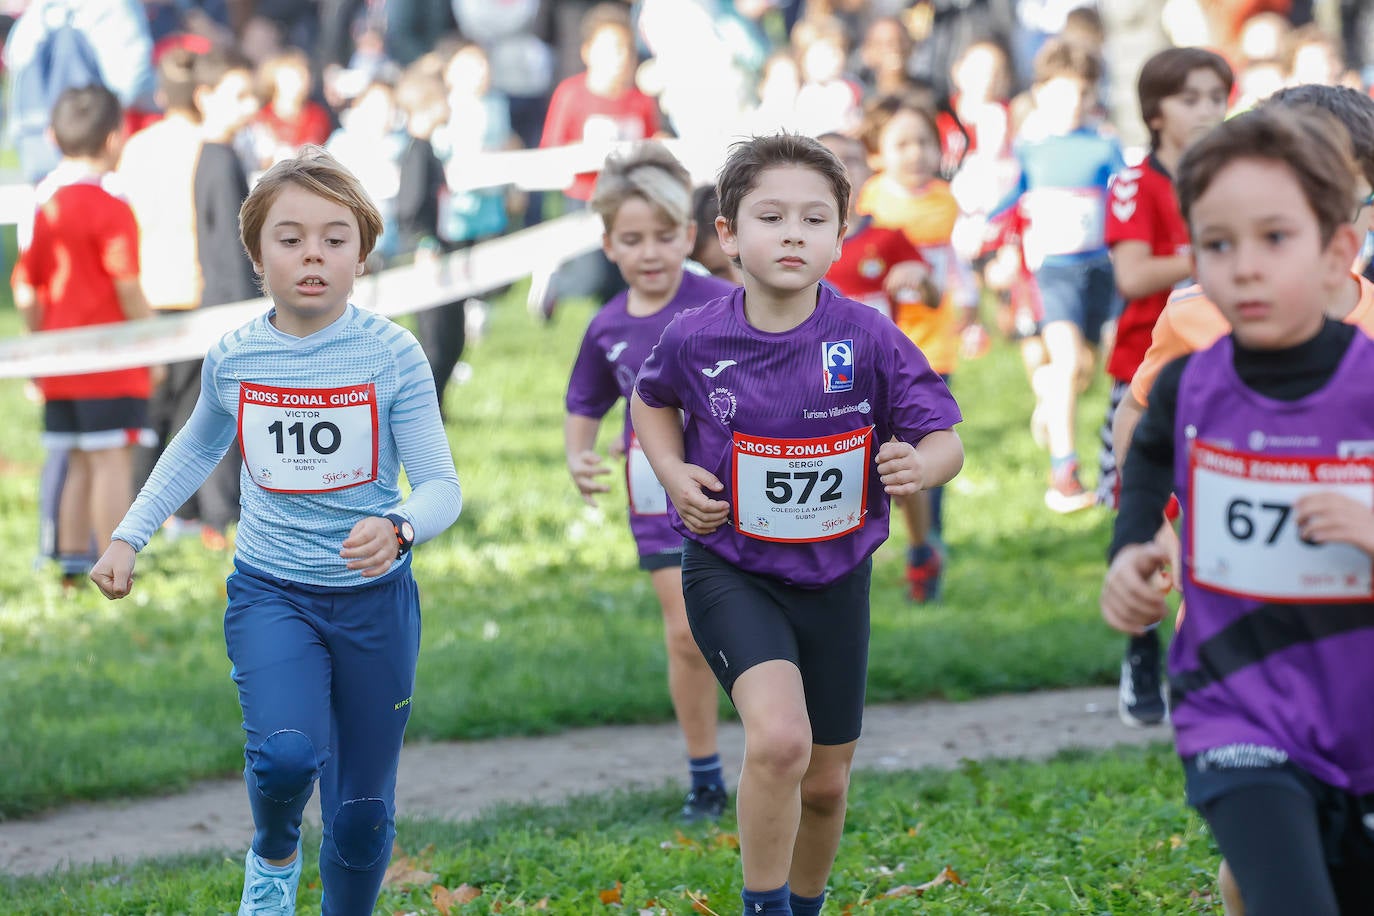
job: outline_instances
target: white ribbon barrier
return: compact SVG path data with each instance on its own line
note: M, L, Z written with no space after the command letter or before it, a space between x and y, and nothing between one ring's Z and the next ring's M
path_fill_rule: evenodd
M633 143L584 143L552 148L474 153L456 157L446 166L446 178L450 190L455 192L510 185L525 191L545 191L562 190L570 185L577 174L599 171L608 154L632 147ZM677 139L666 139L662 141L683 163L697 182L704 184L713 182L729 139L721 138L714 140L704 139L688 142ZM31 222L35 205L34 187L27 184L0 184L0 225L27 225Z
M388 316L406 314L483 293L529 276L535 268L550 270L559 262L599 247L603 228L599 217L589 210L565 216L425 263L385 270L356 280L352 303ZM270 304L265 298L147 319L71 330L46 332L0 341L0 379L73 375L201 358L224 334L263 313Z

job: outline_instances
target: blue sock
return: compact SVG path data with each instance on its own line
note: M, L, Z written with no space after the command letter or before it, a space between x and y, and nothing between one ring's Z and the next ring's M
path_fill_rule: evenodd
M933 547L927 542L922 543L908 548L908 564L912 566L920 566L929 561L934 552Z
M724 787L723 772L719 754L713 754L708 756L695 758L689 758L689 768L691 779L691 785L693 789L701 789L709 787Z
M1057 472L1069 466L1078 466L1078 457L1075 450L1062 456L1056 457L1051 456L1051 465L1052 471Z
M741 895L744 905L743 916L791 916L791 910L789 905L790 895L789 885L785 883L779 888L768 891L752 891L743 888Z
M826 898L826 894L824 890L820 895L813 897L804 897L792 892L790 896L790 905L793 916L819 916Z

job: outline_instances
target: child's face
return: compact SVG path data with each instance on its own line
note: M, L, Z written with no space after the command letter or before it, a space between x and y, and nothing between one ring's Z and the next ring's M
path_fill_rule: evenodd
M447 88L452 96L467 98L481 97L487 93L490 83L490 73L487 57L479 47L473 46L465 48L454 55L445 69L444 77Z
M653 299L665 298L675 291L681 279L684 260L691 254L695 240L695 224L679 224L668 220L642 197L632 195L620 206L613 219L610 229L603 237L603 248L609 260L617 266L630 289L641 296Z
M302 105L310 89L310 75L305 69L294 66L280 66L274 71L274 83L273 106L284 111L297 111Z
M872 24L865 35L861 49L862 58L867 65L878 72L903 72L906 66L907 40L900 23L892 19L884 18L876 21Z
M839 256L844 224L831 184L815 169L791 165L769 168L760 173L754 187L742 198L733 231L722 217L717 219L717 229L723 251L729 258L739 258L747 287L780 298L803 290L820 280Z
M1320 326L1326 309L1349 279L1349 267L1358 246L1353 226L1342 224L1325 247L1321 242L1319 222L1290 167L1280 162L1263 159L1239 159L1224 166L1194 203L1190 216L1196 276L1203 289L1231 323L1237 341L1252 349L1274 349L1292 346L1310 338Z
M215 128L220 130L235 131L247 124L257 112L259 104L252 87L251 74L245 70L232 70L227 73L213 86L200 88L197 93L197 104L207 129Z
M276 307L276 326L285 332L301 337L326 327L344 312L361 260L360 235L356 216L351 209L290 183L280 190L267 212L261 232L260 253L253 267L262 277Z
M968 49L954 67L951 78L960 95L972 101L981 100L990 101L995 94L994 89L1001 80L1002 59L1000 53L992 45L976 44Z
M935 176L939 166L941 153L939 139L927 119L908 109L902 109L895 113L879 133L876 168L910 190L917 190Z
M1289 85L1315 84L1328 85L1338 85L1342 74L1342 63L1335 55L1330 47L1324 43L1315 42L1299 47L1294 55L1290 74L1288 80Z
M827 83L839 78L843 74L845 59L845 50L839 43L827 38L818 38L809 44L804 53L801 67L804 80L810 83Z
M1212 70L1204 68L1189 72L1181 91L1160 100L1160 115L1150 120L1150 127L1159 132L1161 146L1180 153L1213 127L1220 123L1225 116L1228 92L1220 76Z
M617 26L603 26L594 32L582 49L582 58L590 76L599 81L624 79L629 75L632 60L631 56L630 37L623 29Z
M1052 133L1065 133L1076 129L1081 126L1086 103L1091 88L1079 77L1066 75L1051 78L1033 88L1033 94L1037 115L1047 130Z
M384 135L389 133L395 121L395 111L393 99L389 90L383 87L374 85L363 92L344 113L343 118L349 130L369 135Z
M852 188L848 217L851 224L855 221L858 191L872 174L863 144L852 138L829 135L822 142L840 161L845 166Z

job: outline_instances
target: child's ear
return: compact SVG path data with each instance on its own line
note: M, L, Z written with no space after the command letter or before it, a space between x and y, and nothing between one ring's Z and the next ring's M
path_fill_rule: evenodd
M355 266L355 276L362 277L365 271L366 265L364 261L359 261Z
M1337 274L1342 280L1351 269L1363 246L1363 239L1353 224L1343 223L1334 230L1331 238L1327 244L1325 253L1331 258L1333 274Z
M685 225L685 231L687 244L690 251L695 251L697 232L697 223L693 220L689 220Z
M724 216L717 216L715 226L719 243L727 258L735 259L739 256L739 251L735 233Z

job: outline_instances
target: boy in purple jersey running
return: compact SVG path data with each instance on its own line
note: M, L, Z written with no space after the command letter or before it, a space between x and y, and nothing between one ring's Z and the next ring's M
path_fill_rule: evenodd
M684 262L692 250L697 229L691 213L691 175L663 145L645 141L626 156L610 156L599 176L590 204L604 221L603 249L628 284L628 290L613 297L590 321L572 371L566 395L565 446L570 475L586 503L594 506L596 495L610 490L602 478L610 472L595 447L601 420L622 397L630 397L638 370L668 323L679 313L727 294L736 287L713 277L684 273ZM687 746L691 786L680 813L685 821L714 820L722 814L728 800L716 740L718 695L714 676L693 639L683 603L681 578L682 538L668 522L667 498L636 441L627 411L619 450L625 454L630 526L638 548L640 568L649 572L664 618L670 697Z
M223 628L246 731L244 778L255 824L237 916L290 916L302 872L299 828L317 779L323 830L319 863L323 916L371 915L392 853L395 785L403 735L411 709L420 638L420 608L409 548L442 533L460 514L461 494L428 365L413 335L393 322L349 304L348 298L382 227L382 218L356 178L319 147L309 147L266 171L239 211L240 240L273 303L267 313L228 333L206 354L200 397L189 419L165 451L90 576L109 599L125 598L133 586L135 558L167 516L201 485L236 439L244 457L240 491L242 513ZM412 492L403 500L398 479L403 466Z
M719 235L723 249L741 267L745 288L674 318L642 368L630 403L634 429L671 502L669 520L685 536L682 575L687 614L695 639L740 714L747 742L737 799L745 913L812 915L820 912L843 827L850 768L861 727L867 664L871 557L888 533L889 498L946 483L961 469L964 451L952 427L963 418L947 388L913 343L885 316L818 283L839 255L851 189L843 165L815 139L785 134L736 143L718 177Z
M1223 123L1188 150L1178 168L1178 198L1191 235L1195 277L1233 329L1209 348L1170 362L1158 376L1147 410L1133 434L1101 605L1109 625L1135 636L1167 612L1157 575L1168 562L1167 551L1152 540L1171 490L1184 507L1182 588L1188 610L1170 647L1171 712L1189 801L1205 817L1238 885L1248 916L1301 913L1317 916L1374 913L1374 665L1374 389L1374 342L1355 327L1326 317L1329 304L1342 293L1361 240L1349 220L1365 198L1347 134L1336 119L1319 109L1264 107Z

